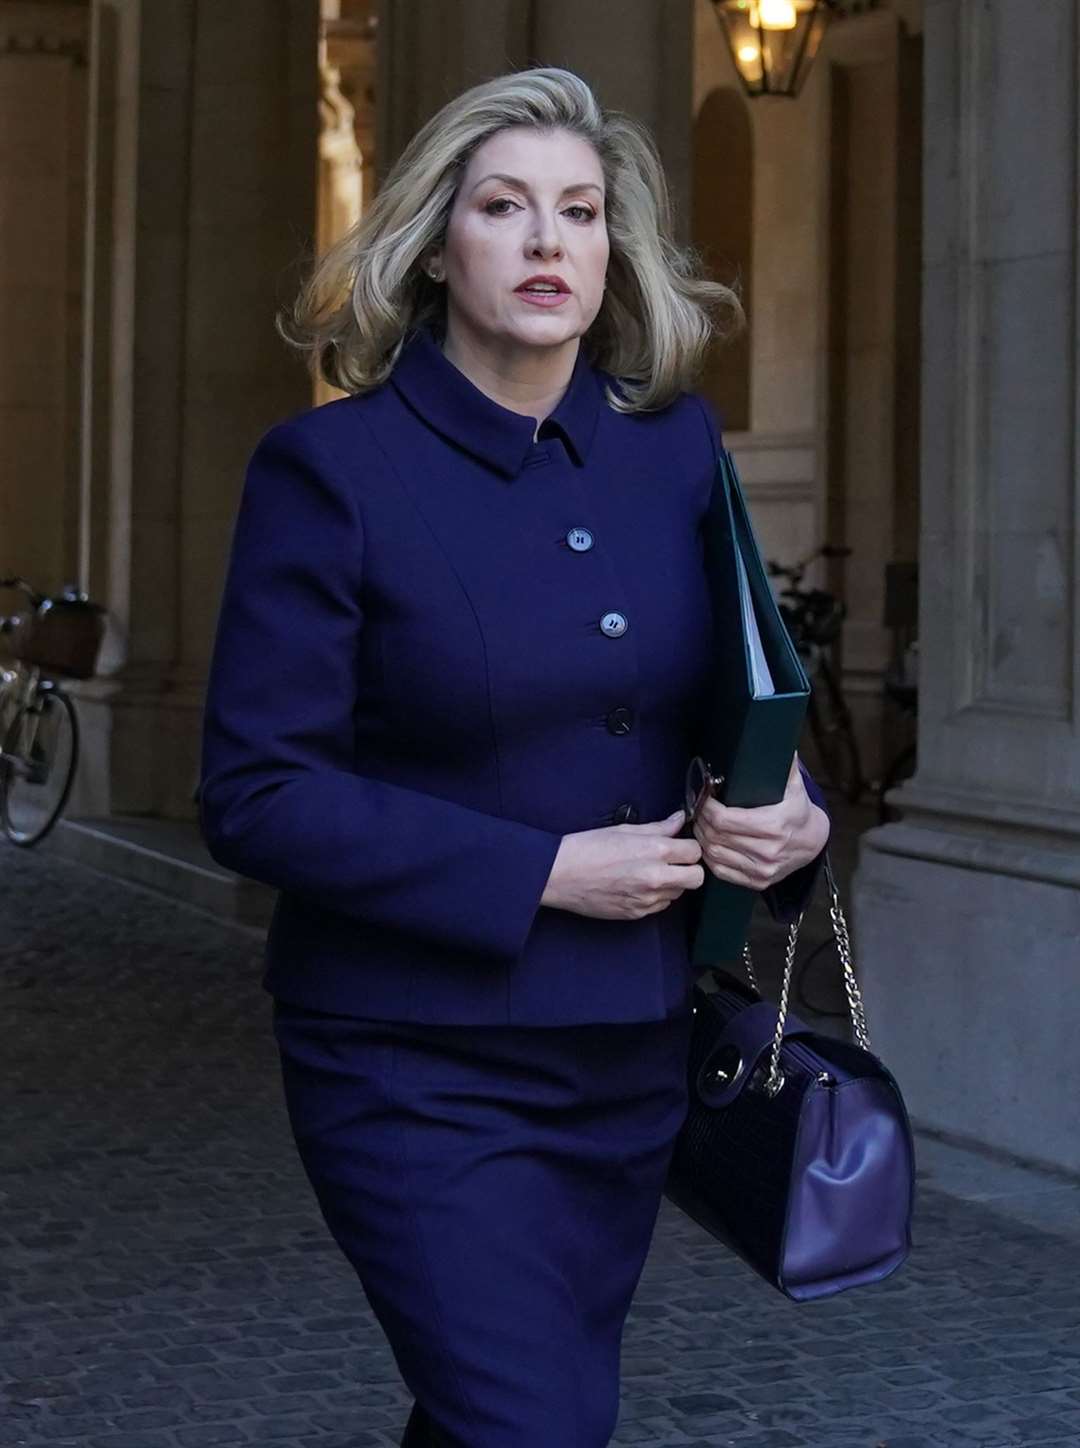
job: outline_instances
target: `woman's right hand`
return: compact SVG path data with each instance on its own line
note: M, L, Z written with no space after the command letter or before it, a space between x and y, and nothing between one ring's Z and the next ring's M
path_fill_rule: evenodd
M678 838L687 817L682 807L664 819L592 829L564 835L539 904L594 917L612 919L634 919L664 910L685 890L700 888L705 878L701 846L695 837Z

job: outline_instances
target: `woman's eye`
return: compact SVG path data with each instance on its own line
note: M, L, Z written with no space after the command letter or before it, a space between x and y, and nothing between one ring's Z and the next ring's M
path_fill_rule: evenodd
M493 198L483 207L486 213L494 215L506 215L507 211L500 208L514 207L515 203L508 198ZM595 214L591 208L582 204L575 204L565 209L567 213L579 213L575 219L590 221L594 218Z

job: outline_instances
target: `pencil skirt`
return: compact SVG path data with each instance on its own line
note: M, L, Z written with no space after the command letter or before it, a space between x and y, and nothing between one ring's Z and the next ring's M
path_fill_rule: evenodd
M618 1420L621 1334L653 1233L674 1140L686 1113L690 1011L660 1021L547 1027L436 1025L383 1021L324 1013L275 998L273 1012L286 1106L298 1152L327 1227L358 1275L415 1404L409 1443L420 1423L430 1424L431 1441L452 1448L605 1448Z

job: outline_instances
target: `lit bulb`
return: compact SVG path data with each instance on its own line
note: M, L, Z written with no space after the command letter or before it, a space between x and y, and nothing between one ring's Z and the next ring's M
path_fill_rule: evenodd
M760 57L760 52L756 45L745 44L739 47L737 54L740 61L748 65L756 63Z
M760 26L765 29L794 29L797 23L796 7L792 0L759 0Z

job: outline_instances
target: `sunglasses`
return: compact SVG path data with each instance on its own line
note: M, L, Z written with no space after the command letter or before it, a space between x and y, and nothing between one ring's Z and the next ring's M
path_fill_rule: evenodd
M694 825L707 799L714 796L724 781L724 775L714 775L706 761L700 756L694 756L688 767L685 780L685 808L687 816L686 826Z

